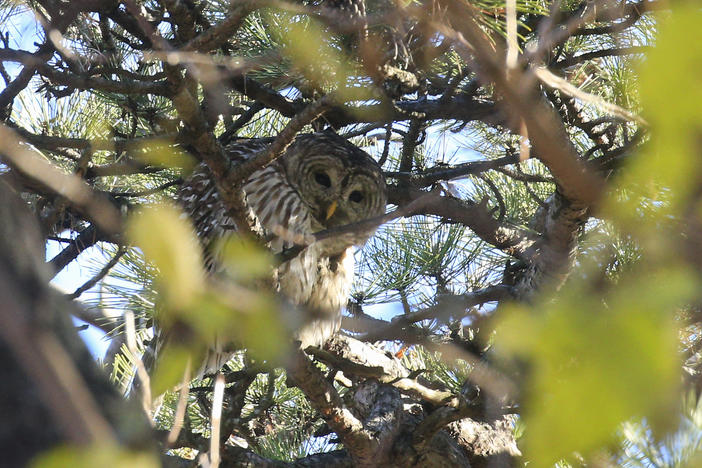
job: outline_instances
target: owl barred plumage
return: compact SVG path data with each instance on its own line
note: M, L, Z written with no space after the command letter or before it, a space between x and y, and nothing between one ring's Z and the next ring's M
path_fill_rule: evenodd
M386 204L385 180L377 163L367 154L341 137L330 132L299 135L278 160L253 174L242 186L252 225L262 233L273 253L278 254L294 246L289 236L280 236L285 233L306 236L332 227L344 225L384 213ZM302 306L314 316L314 320L298 329L295 336L303 348L322 345L340 328L341 310L348 298L353 277L353 246L364 243L372 232L330 238L307 246L297 255L278 266L274 272L276 289L294 304ZM217 269L217 240L235 233L235 226L220 198L208 168L202 163L183 184L178 194L178 200L192 220L205 250L209 269ZM257 139L234 142L225 149L235 164L244 161L271 143L273 139ZM226 362L226 355L221 354L205 366L210 370Z

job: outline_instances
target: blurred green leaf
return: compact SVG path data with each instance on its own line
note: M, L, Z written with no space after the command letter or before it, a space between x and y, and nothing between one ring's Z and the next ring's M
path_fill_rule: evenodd
M674 306L691 297L695 288L694 276L688 270L671 268L648 274L641 272L630 275L603 297L579 283L570 285L556 301L538 304L534 309L543 311L537 314L524 307L514 307L498 328L497 349L526 358L532 367L525 406L525 456L539 466L545 466L576 451L587 454L613 439L619 424L632 417L648 417L655 421L674 412L679 381L679 362L677 354L677 331L673 317Z
M634 159L626 171L622 187L632 192L628 200L615 200L608 206L619 220L637 224L640 220L640 207L642 200L647 201L648 212L662 215L678 213L693 188L698 186L699 180L694 174L699 173L700 139L702 132L702 78L699 72L699 65L702 61L702 43L698 40L696 30L702 19L702 12L694 2L687 2L678 7L669 18L661 20L660 31L655 47L648 54L640 69L640 91L645 117L651 125L651 140L644 153Z
M313 88L320 88L328 90L338 90L340 101L350 101L371 98L368 90L363 87L349 87L351 79L355 74L351 60L343 55L326 30L315 20L306 16L282 14L287 21L270 22L279 26L272 33L282 45L281 51L291 62L294 67L312 84Z
M130 218L127 227L128 238L142 250L147 258L156 265L159 271L157 282L161 292L161 298L167 307L186 308L192 305L204 289L205 283L201 250L192 227L174 206L165 204L158 206L145 208Z
M232 283L203 297L195 314L191 315L190 325L203 337L216 336L225 342L236 342L259 359L279 362L283 352L290 342L290 338L281 320L280 305L275 301L272 293L266 293L265 289L254 290L240 287Z
M174 142L164 139L153 139L138 146L132 153L136 157L145 163L151 165L167 167L179 169L184 173L190 172L196 166L197 162L193 157L178 147Z
M230 277L237 280L250 280L262 278L271 274L273 262L270 252L258 244L254 242L239 238L229 238L222 241L219 246L214 250L218 251L222 265Z
M140 452L134 452L118 447L110 445L94 445L86 448L65 446L51 450L34 460L32 464L32 468L63 468L67 467L78 468L93 468L97 466L116 468L154 468L162 466L158 458L152 454Z
M151 378L151 390L153 395L160 395L167 391L172 389L182 381L189 358L194 364L195 369L191 372L196 372L204 356L204 348L190 343L180 343L175 340L170 340L165 344L165 348L160 352L158 361Z

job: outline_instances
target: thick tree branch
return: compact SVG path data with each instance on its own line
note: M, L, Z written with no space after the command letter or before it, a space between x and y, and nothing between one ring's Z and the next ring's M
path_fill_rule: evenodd
M312 404L320 413L327 423L337 434L351 454L360 454L368 452L367 445L372 442L362 434L363 424L357 418L344 404L332 384L326 380L321 373L305 355L298 351L292 356L287 368L289 376L293 381L305 394L310 400Z
M70 245L66 247L48 262L54 272L58 273L77 257L81 252L94 245L100 240L101 240L95 225L91 225L81 231L77 237L73 239Z

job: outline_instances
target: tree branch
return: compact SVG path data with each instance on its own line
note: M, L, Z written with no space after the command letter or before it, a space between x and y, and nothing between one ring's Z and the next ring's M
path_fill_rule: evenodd
M55 256L48 262L54 272L58 273L77 257L83 251L95 244L100 240L97 229L95 225L91 225L86 228L72 241L70 245L65 248Z
M483 206L447 195L445 195L437 199L432 200L415 213L439 216L447 221L460 223L470 228L481 239L517 258L527 259L529 248L539 237L528 230L495 219ZM387 199L391 203L401 205L406 204L423 196L426 192L413 188L402 190L390 185Z
M620 56L636 54L643 54L651 49L649 46L630 46L628 47L618 47L599 50L568 57L564 59L549 65L549 68L560 70L593 59L612 56Z
M473 161L456 165L451 167L441 167L429 169L421 172L385 172L386 177L401 179L409 179L410 183L415 186L420 188L429 186L441 180L450 180L460 178L471 175L476 175L494 169L500 168L506 165L516 164L520 162L518 155L510 155L492 160L480 161Z
M0 153L7 164L24 176L37 183L48 191L64 198L78 211L99 226L100 230L111 235L121 233L122 229L122 215L109 200L97 194L77 175L63 173L56 167L39 156L17 137L16 133L8 127L0 123Z

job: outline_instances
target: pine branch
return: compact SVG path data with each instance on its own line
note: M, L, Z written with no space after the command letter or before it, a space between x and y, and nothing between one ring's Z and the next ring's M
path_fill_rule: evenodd
M75 299L93 287L104 278L115 265L116 265L127 250L124 246L120 246L108 263L104 265L98 273L79 287L72 293L67 295L67 299Z

